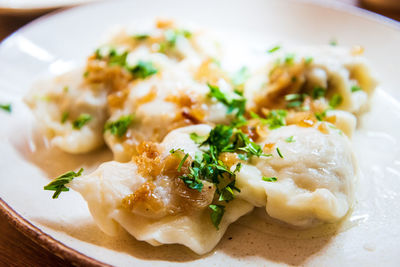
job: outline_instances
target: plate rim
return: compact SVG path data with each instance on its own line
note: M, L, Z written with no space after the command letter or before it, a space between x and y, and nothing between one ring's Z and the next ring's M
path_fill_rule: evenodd
M113 266L93 258L77 250L66 245L60 241L47 234L34 225L16 211L0 197L0 212L13 227L37 244L43 248L74 265L81 265L94 267ZM390 18L368 10L345 3L341 2L318 0L287 0L287 2L298 3L305 5L315 6L319 8L325 8L334 10L377 22L395 30L400 33L400 22ZM93 5L100 5L110 3L114 1L101 0L97 1L91 1L81 4L73 6L57 8L57 9L39 17L15 31L0 42L0 49L16 35L28 31L37 24L61 13L66 13L73 12L78 9ZM131 2L128 0L118 0L118 2ZM279 0L272 0L278 3Z
M77 266L83 264L89 267L107 267L111 265L105 263L97 260L78 251L72 248L57 240L48 234L47 234L31 223L17 212L10 206L0 197L0 213L4 216L8 223L12 225L16 229L38 245L64 260L68 261L72 264Z

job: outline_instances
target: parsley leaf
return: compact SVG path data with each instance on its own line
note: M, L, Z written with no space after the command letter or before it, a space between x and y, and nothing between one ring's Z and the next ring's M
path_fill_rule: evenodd
M363 90L362 89L360 86L354 85L351 87L351 92L355 92Z
M51 182L48 185L44 186L44 190L46 190L55 191L55 192L52 197L54 199L58 198L58 197L62 191L69 191L69 189L65 185L72 181L74 178L80 176L83 170L82 167L77 173L70 171L56 178Z
M342 96L338 94L334 94L330 100L329 102L329 106L332 108L335 108L341 104L343 100Z
M133 36L134 39L139 40L144 40L150 37L150 35L146 34L137 34Z
M118 120L110 122L107 122L104 127L104 131L105 131L109 130L111 134L116 135L119 137L121 137L125 134L133 120L133 116L131 115L123 115L125 116L121 116Z
M230 98L222 92L218 86L214 86L210 84L208 84L209 90L210 88L209 96L212 97L216 98L219 102L223 103L228 109L227 113L230 114L236 111L236 117L239 117L243 115L245 111L246 99L238 94L236 92L235 95L239 97L237 98Z
M65 111L66 112L63 112L61 119L61 123L64 124L67 120L69 116L69 112Z
M211 220L214 226L218 229L219 229L219 225L225 212L225 206L221 205L209 205L209 207L211 210Z
M284 59L284 62L289 65L292 65L294 63L295 55L296 54L290 53L286 55Z
M91 120L92 120L92 116L88 114L84 113L83 113L72 123L73 128L78 130L80 129L87 123Z
M291 136L285 139L285 141L289 143L294 142L295 142L294 136Z
M281 46L279 45L277 45L273 47L266 51L269 53L273 53L279 50L280 48L281 50Z
M282 154L281 153L280 149L277 147L276 150L280 158L284 158Z
M196 144L200 144L204 142L207 138L206 136L199 136L196 132L195 134L194 132L190 134L191 141L192 139Z
M313 57L307 57L304 59L305 61L304 60L305 64L309 65L310 64L312 63L313 59Z
M136 66L132 67L134 68L129 69L130 71L134 77L135 78L141 78L143 79L149 76L156 74L158 71L151 62L147 61L139 61Z
M263 175L262 180L268 182L273 182L277 181L277 178L275 177L268 177L264 176Z
M318 121L323 121L326 116L326 110L320 113L316 113L314 114Z
M12 107L11 104L0 104L0 109L1 109L9 113L13 112L12 111Z
M326 89L318 86L316 86L315 88L314 86L312 93L312 97L313 99L317 99L325 96L326 92Z
M288 113L284 110L273 110L265 117L267 118L262 118L257 115L258 114L252 113L251 115L256 118L259 118L262 124L267 125L271 130L279 128L286 125L286 121L285 118L287 114Z

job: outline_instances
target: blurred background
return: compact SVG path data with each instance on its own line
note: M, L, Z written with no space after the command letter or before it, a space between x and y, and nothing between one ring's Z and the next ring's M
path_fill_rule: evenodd
M16 230L12 225L7 222L4 215L0 214L0 266L39 266L70 266L70 263L66 262L42 248ZM56 11L91 2L98 0L0 0L0 42L15 31L35 19L50 12ZM345 4L362 8L385 16L395 20L400 21L400 0L319 0L322 2L329 2Z

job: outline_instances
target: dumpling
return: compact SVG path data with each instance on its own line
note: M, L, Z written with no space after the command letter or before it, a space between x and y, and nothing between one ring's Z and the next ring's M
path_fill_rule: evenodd
M291 125L271 131L260 143L269 149L273 156L269 158L253 158L250 166L245 164L237 175L237 186L242 190L237 196L257 206L266 206L266 211L270 216L295 226L304 227L309 227L322 222L336 222L345 216L353 204L354 186L358 174L357 165L348 140L341 132L328 126L324 132L317 127L302 127Z
M265 68L258 71L246 84L246 90L256 95L248 98L256 97L251 103L256 105L260 108L292 108L296 106L289 103L294 100L300 101L309 96L315 100L325 99L328 103L335 97L337 99L334 107L340 109L355 113L359 112L367 103L368 98L372 95L377 83L366 59L352 50L341 47L329 46L324 46L320 47L306 47L278 52L273 58L272 63L268 64ZM304 94L302 99L285 98L288 94Z
M86 153L99 147L104 144L102 132L107 113L106 109L107 95L101 86L85 83L82 69L78 69L59 76L51 80L42 81L37 83L25 98L25 101L32 110L45 131L51 142L51 144L69 153Z
M108 123L113 123L119 120L125 116L132 116L132 121L124 134L120 136L114 134L110 131L105 131L104 138L108 146L113 150L115 160L123 162L128 161L137 153L136 148L142 141L149 141L160 142L168 132L174 129L192 124L207 123L227 123L233 117L227 114L227 109L223 104L208 96L210 90L207 84L194 81L192 76L186 71L176 66L166 67L161 69L161 75L152 77L138 83L132 84L123 103L119 107L115 107L111 112L112 113ZM217 82L220 88L229 92L233 91L229 84L225 80L221 79Z
M207 135L212 127L205 125L198 125L181 128L170 132L161 144L146 142L140 146L140 156L134 157L132 162L126 163L110 162L102 164L94 173L81 177L75 178L68 186L79 192L86 200L95 221L103 231L111 235L115 234L120 225L136 238L147 242L153 245L170 244L174 243L183 244L199 254L203 254L213 249L221 238L229 224L253 209L253 205L241 199L236 199L226 204L225 212L217 230L210 218L210 210L209 205L213 203L215 188L214 184L204 181L204 186L201 192L187 187L179 177L182 173L176 169L181 161L180 154L170 153L171 150L181 151L182 149L192 157L199 151L198 145L191 140L189 134ZM187 167L184 163L182 171Z
M376 81L365 58L352 50L339 47L327 46L320 47L308 47L294 49L292 53L283 51L276 54L273 61L264 68L253 74L251 78L245 83L245 94L248 99L248 108L261 115L272 109L287 109L292 113L306 113L316 119L332 123L350 137L356 128L356 116L368 107L369 100L376 86Z

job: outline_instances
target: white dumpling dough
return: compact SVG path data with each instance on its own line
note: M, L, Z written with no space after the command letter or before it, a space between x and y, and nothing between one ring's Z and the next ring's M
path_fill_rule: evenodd
M137 172L137 167L133 162L127 163L108 162L103 164L93 173L85 176L75 178L68 186L79 192L87 202L91 213L97 225L105 232L110 235L115 235L120 225L136 238L154 245L171 244L175 243L184 245L200 255L206 253L214 248L221 238L229 224L235 221L241 216L253 210L253 205L241 199L236 199L228 203L218 231L212 224L210 218L210 213L207 207L193 212L189 215L185 214L168 215L160 218L150 218L128 210L121 205L123 198L135 191L147 180ZM191 140L189 134L195 132L200 135L207 135L212 128L206 125L198 125L177 129L168 134L162 144L164 149L163 156L167 156L172 148L181 149L193 156L198 149L197 145Z
M267 213L272 217L293 225L301 227L308 227L320 222L335 222L343 218L352 205L354 185L357 175L357 166L347 137L337 130L331 129L329 134L324 134L315 128L304 128L296 126L286 126L272 131L261 144L274 143L273 158L253 158L254 166L244 165L237 177L237 186L242 190L238 197L258 206L266 206ZM277 182L267 182L262 180L262 176L271 177L277 177ZM296 142L286 142L285 139L292 136ZM280 150L284 158L279 157L276 151L277 146Z
M33 88L25 98L25 101L33 111L40 124L50 139L51 144L69 153L85 153L93 150L104 144L102 135L103 131L103 127L106 117L106 92L101 88L91 87L83 82L83 73L82 69L77 69L66 73L48 81L41 81L35 84ZM72 126L72 121L84 113L91 115L91 120L80 129L74 129ZM69 114L68 118L63 124L62 119L64 111Z

